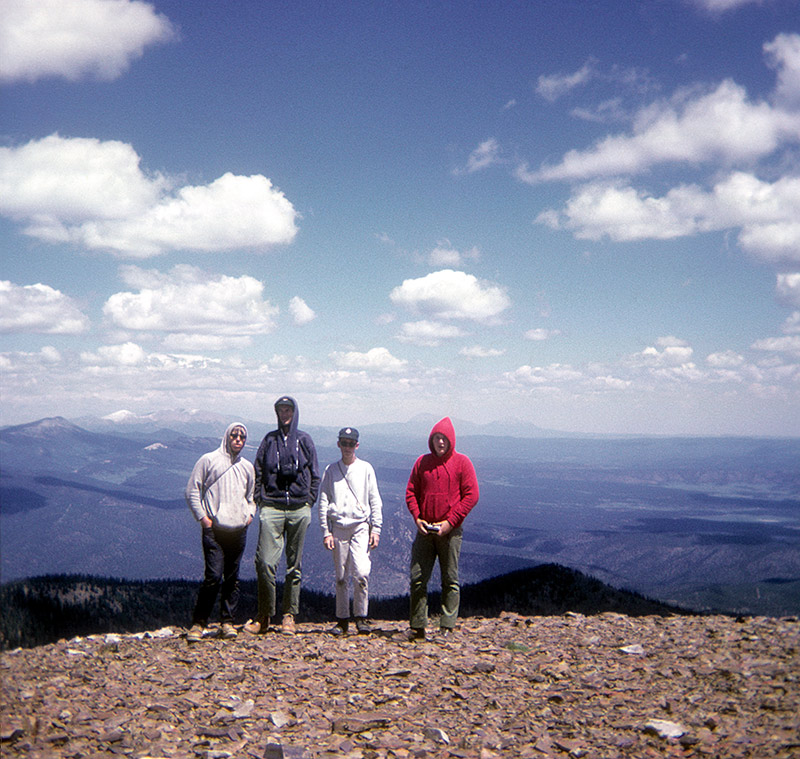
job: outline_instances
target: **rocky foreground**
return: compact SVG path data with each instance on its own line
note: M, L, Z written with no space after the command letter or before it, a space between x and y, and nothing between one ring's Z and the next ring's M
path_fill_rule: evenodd
M462 620L454 636L413 643L404 640L405 624L378 622L375 634L337 638L325 633L329 626L302 624L294 638L273 633L188 644L180 627L138 636L99 636L3 653L0 660L3 757L267 757L271 759L309 757L518 757L536 759L550 757L800 757L800 623L795 619L707 617L629 617L611 613L594 616L524 617L513 614Z

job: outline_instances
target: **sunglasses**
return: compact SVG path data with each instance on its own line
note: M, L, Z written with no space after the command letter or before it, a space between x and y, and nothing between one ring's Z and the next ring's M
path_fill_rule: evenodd
M231 440L232 439L241 438L242 440L246 440L246 435L242 433L238 432L231 432L229 436Z
M356 441L340 439L339 442L340 446L351 448L349 447L354 447L357 445Z

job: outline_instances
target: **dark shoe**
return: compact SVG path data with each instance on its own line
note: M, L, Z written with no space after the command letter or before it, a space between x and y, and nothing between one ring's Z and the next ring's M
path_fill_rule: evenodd
M453 628L441 627L439 633L441 638L446 639L452 638L453 632L454 632Z
M233 624L229 623L223 623L221 626L219 636L224 639L233 639L237 637L237 632Z
M345 619L340 619L334 627L329 630L330 634L337 636L343 636L347 634L349 625L349 621Z
M369 634L373 632L372 627L366 617L357 617L356 620L356 629L359 634Z
M410 628L407 634L407 639L412 642L417 642L425 640L425 628Z

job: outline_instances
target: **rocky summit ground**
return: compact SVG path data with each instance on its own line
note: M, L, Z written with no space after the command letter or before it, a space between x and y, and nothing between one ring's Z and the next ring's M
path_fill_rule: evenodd
M611 613L594 616L523 617L514 614L462 620L454 636L413 643L405 640L401 622L376 623L377 633L336 638L326 633L329 625L301 624L295 637L272 633L188 643L181 628L168 628L140 636L97 636L1 654L3 757L258 757L296 759L300 757L483 757L598 757L800 757L800 623L795 619L708 617L630 617Z

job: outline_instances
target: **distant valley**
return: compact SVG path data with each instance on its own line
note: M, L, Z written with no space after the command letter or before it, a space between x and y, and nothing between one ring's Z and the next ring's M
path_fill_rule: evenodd
M464 432L456 445L474 460L481 485L481 501L466 522L461 576L467 584L551 561L584 572L609 584L688 607L773 615L800 614L800 439L562 437L536 428L518 431L526 438L463 425ZM131 579L200 578L202 570L199 530L181 495L192 466L200 454L216 447L228 420L209 415L175 413L170 416L67 420L56 417L0 430L0 550L3 582L56 572ZM406 425L363 427L360 455L375 465L384 502L385 524L382 543L374 556L372 590L375 597L406 594L411 524L402 496L414 458L424 450L432 419L420 418ZM331 561L314 520L304 554L304 585L311 590L331 592ZM335 429L306 426L317 444L321 468L336 459ZM252 579L257 528L251 529L241 575ZM250 422L247 455L252 459L259 441L271 426Z

